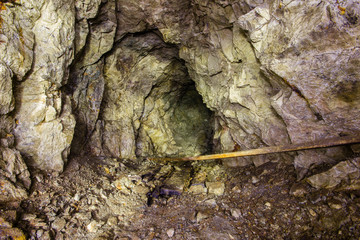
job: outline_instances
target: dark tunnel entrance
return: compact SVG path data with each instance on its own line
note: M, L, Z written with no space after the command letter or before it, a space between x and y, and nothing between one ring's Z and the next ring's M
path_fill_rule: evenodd
M179 49L175 46L165 43L159 35L152 32L138 34L130 34L114 47L112 51L107 55L104 61L87 67L76 80L78 86L83 86L74 91L74 98L77 102L76 108L77 124L71 153L90 153L95 156L102 156L132 159L153 156L159 157L188 156L204 154L212 152L213 114L204 103L188 73L184 63L178 56Z

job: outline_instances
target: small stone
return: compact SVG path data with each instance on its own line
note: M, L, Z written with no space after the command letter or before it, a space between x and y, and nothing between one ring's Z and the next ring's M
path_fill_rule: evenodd
M44 232L44 230L40 229L36 231L36 236L39 240L40 239Z
M242 215L240 210L238 209L231 209L230 212L232 217L236 218L234 219L239 219Z
M87 226L87 230L91 233L97 232L98 228L98 223L94 220L90 222Z
M305 184L301 183L296 183L294 184L293 184L290 190L290 194L296 197L301 197L305 196L308 192L306 188Z
M217 205L216 200L214 199L208 199L210 200L206 200L204 203L211 206L216 207Z
M239 186L236 186L232 188L232 191L236 193L240 193L241 192L241 188L240 190Z
M208 193L211 194L215 194L217 196L223 195L224 193L225 188L225 184L222 182L206 182L206 186L208 189Z
M41 183L45 180L44 179L43 175L39 174L35 175L35 180L36 178L37 182Z
M271 208L272 204L270 202L266 202L265 205L267 208Z
M65 219L61 218L57 218L51 225L53 229L57 231L61 231L64 227L66 223Z
M22 219L22 220L29 221L36 219L36 215L32 214L23 214Z
M198 172L193 176L192 183L201 183L206 181L207 173L204 171L200 171L202 172Z
M328 201L328 204L330 208L335 209L341 209L342 207L342 202L338 200L334 199L332 199Z
M118 219L115 217L109 217L107 221L107 224L110 226L116 226L118 223Z
M207 188L202 184L197 184L195 185L191 185L188 191L191 193L196 195L201 194L206 194L207 192Z
M170 237L170 238L174 236L175 230L174 228L169 228L171 229L168 229L166 233L167 233L168 237Z
M74 201L79 201L80 200L80 196L77 192L74 197L73 196Z
M198 223L202 221L203 220L208 218L208 215L202 212L198 212L196 216L196 222L198 222Z
M107 198L105 191L102 189L100 189L100 197L106 200Z
M252 176L251 182L254 184L258 183L260 180L260 179L255 176Z
M169 196L170 195L180 195L182 194L184 190L186 185L187 185L190 178L191 169L189 168L185 168L187 169L177 169L171 176L171 177L166 180L164 186L159 190L163 192L161 194Z
M311 194L309 197L310 202L314 204L319 203L319 202L324 201L326 200L326 196L324 195L319 191L316 192Z
M309 212L310 215L314 217L318 216L317 215L317 213L312 209L310 209Z
M145 195L149 192L149 188L148 188L144 186L138 185L139 186L135 186L132 190L134 194L135 193L141 195Z
M235 239L229 232L228 235L231 240L235 240Z

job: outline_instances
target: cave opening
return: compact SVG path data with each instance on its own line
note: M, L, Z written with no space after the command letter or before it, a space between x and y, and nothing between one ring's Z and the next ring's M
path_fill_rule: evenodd
M150 31L145 33L128 34L108 53L104 60L92 65L84 67L82 71L76 73L73 81L77 87L73 92L74 106L77 123L71 150L73 155L91 153L92 156L113 157L124 159L136 159L150 157L181 157L212 153L213 123L214 114L206 106L201 96L196 89L195 82L190 78L184 61L179 58L179 50L176 45L165 43L160 34Z

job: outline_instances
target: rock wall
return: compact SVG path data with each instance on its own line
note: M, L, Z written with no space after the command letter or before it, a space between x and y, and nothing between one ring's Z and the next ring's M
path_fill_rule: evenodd
M15 128L9 130L16 135L16 147L26 159L27 164L41 169L61 171L69 153L70 143L72 153L81 154L84 150L95 155L128 158L152 155L166 156L201 154L211 149L207 139L212 138L213 151L220 152L300 142L354 134L359 131L359 58L360 4L354 0L343 1L257 0L187 0L181 1L139 0L95 0L39 1L23 0L20 6L10 6L0 12L2 21L0 38L1 104L0 112L4 118L10 118ZM293 159L300 176L313 166L325 162L334 164L352 152L347 147L308 151L281 157ZM226 161L228 165L237 166L252 163L258 165L280 156L263 156ZM202 105L202 100L213 114Z
M8 4L1 12L2 24L1 28L2 32L1 36L3 40L1 44L2 49L1 54L3 74L9 76L3 79L12 87L7 89L9 106L8 110L13 110L14 98L16 107L11 114L15 118L16 126L12 131L16 138L16 148L26 157L28 165L44 170L51 169L61 172L71 143L75 122L71 110L68 97L61 92L61 87L67 82L69 67L73 59L74 23L75 10L72 1L24 1L21 6Z

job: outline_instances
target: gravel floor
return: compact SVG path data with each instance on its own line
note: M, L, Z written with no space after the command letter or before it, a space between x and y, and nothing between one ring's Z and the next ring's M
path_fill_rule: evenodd
M108 159L74 159L61 176L35 174L29 199L19 203L12 203L1 207L2 226L7 224L22 230L28 239L247 239L360 239L360 202L357 192L317 190L302 182L296 182L296 175L293 166L281 162L265 164L259 167L226 168L218 162L188 163L178 164L157 164L146 161L140 164L134 164L124 160ZM11 233L3 232L1 239L10 239Z

